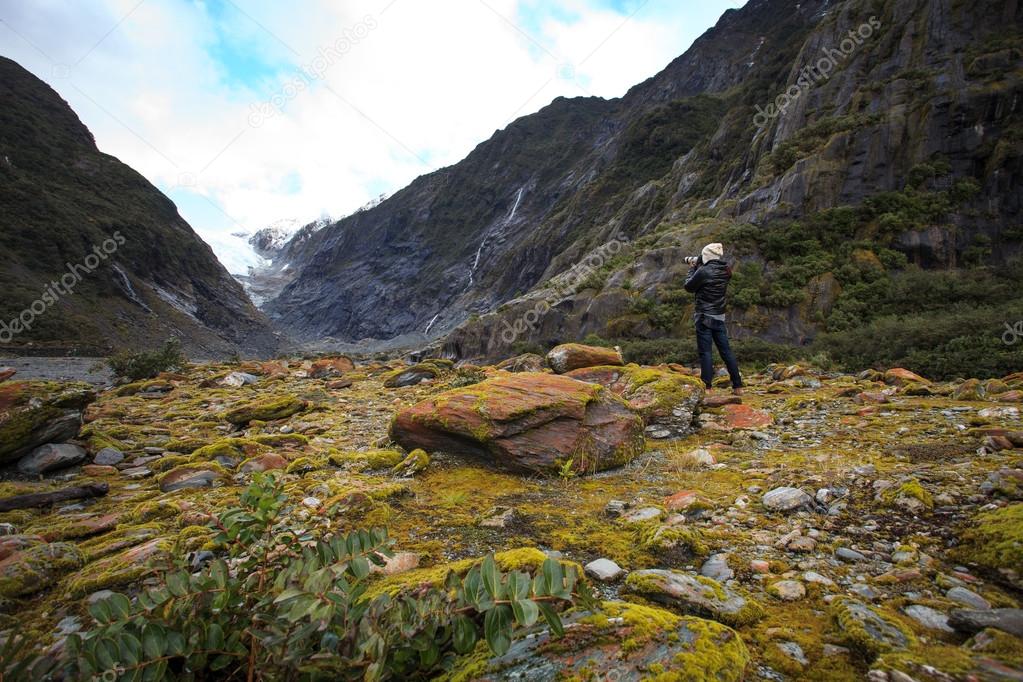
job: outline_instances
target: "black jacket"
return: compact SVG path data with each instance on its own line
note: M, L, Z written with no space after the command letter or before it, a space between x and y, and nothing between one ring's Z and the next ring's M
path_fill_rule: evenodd
M732 274L729 266L719 259L714 259L705 264L699 263L691 268L683 285L686 290L695 294L695 314L724 315L726 305L726 289Z

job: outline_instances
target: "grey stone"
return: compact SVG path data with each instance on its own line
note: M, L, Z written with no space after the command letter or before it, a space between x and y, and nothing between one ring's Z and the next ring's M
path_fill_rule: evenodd
M844 598L835 600L834 607L841 618L836 621L843 630L842 622L855 628L855 632L849 632L850 639L857 642L859 648L866 646L875 653L891 649L904 649L909 643L909 639L903 630L893 621L884 616L873 608L854 599ZM863 632L870 638L871 642L865 642L861 639Z
M980 595L963 587L956 586L949 589L946 593L946 597L951 600L968 607L979 610L986 610L991 608L990 603Z
M864 583L855 583L854 585L850 586L849 591L862 598L869 600L875 600L881 595L874 588Z
M494 507L487 512L479 524L482 527L495 528L504 528L511 522L515 515L515 510L511 507Z
M948 625L948 617L943 613L932 608L922 605L910 605L903 610L907 615L925 627L936 630L947 632L951 632L955 631Z
M779 487L765 493L762 499L764 506L773 511L791 511L802 507L809 506L812 502L812 498L806 493L798 488L786 487Z
M153 472L148 468L143 466L141 467L135 467L127 468L121 471L122 476L132 479L139 479L151 476Z
M835 551L836 558L849 563L863 562L868 560L866 556L859 552L846 547L841 547Z
M613 561L606 558L601 558L590 562L584 568L586 574L602 582L608 582L613 581L620 577L625 571Z
M183 475L169 478L161 483L160 488L162 492L170 492L187 489L195 489L212 487L214 483L221 476L217 472L205 470L196 470Z
M798 663L802 666L807 666L809 662L799 644L791 641L776 642L777 647L787 656Z
M953 609L949 616L949 623L954 629L970 633L979 631L988 627L992 627L1023 638L1023 609L1015 608L979 609Z
M41 474L75 465L85 460L87 456L86 451L78 445L70 444L55 444L51 443L37 447L30 453L18 461L17 468L19 472L31 475Z
M735 574L727 563L728 553L720 553L710 556L700 569L700 574L720 582L724 582L733 578Z
M249 384L253 384L259 381L259 378L251 374L236 371L230 373L218 381L219 385L227 387L238 387Z
M660 519L663 513L662 510L656 507L645 507L633 510L623 515L621 520L627 523L639 523L656 519Z
M125 455L118 449L110 447L106 447L97 452L93 459L93 463L99 465L112 466L120 463L125 459Z
M639 595L653 602L664 604L682 613L709 617L727 624L735 624L739 621L747 622L762 615L762 608L746 596L734 589L705 577L697 577L677 570L659 569L633 571L626 580L625 590Z
M805 587L801 582L794 580L781 580L770 585L767 592L784 601L796 601L805 597L806 593Z

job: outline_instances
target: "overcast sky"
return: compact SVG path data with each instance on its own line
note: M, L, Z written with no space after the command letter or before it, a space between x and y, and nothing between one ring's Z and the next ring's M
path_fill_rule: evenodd
M280 219L312 220L323 214L344 216L381 193L393 193L421 174L454 163L515 118L536 111L560 95L616 97L665 66L739 0L299 0L0 0L0 54L14 59L61 93L95 136L99 148L134 167L173 199L182 214L227 264L232 258L231 232L252 231Z

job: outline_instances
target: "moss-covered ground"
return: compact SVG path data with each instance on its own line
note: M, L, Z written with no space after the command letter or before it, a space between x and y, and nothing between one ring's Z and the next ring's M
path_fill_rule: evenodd
M735 627L748 651L747 679L859 679L874 666L896 667L915 677L928 665L956 676L969 669L974 656L964 634L930 630L905 614L906 605L923 604L945 613L958 606L945 595L949 586L964 585L997 606L1020 606L1021 507L1016 486L990 485L990 477L1020 468L1023 450L977 451L993 429L1021 430L1018 404L952 400L952 386L935 386L944 395L914 396L872 380L800 370L780 381L767 372L749 377L744 405L771 413L775 421L759 429L734 429L722 409L707 409L697 418L702 427L684 439L648 442L645 452L624 467L595 475L541 479L510 474L441 452L430 452L423 468L407 479L391 471L406 456L386 440L394 411L446 390L451 372L415 387L387 389L382 378L398 365L360 365L352 386L331 391L324 380L307 378L307 363L291 360L247 387L222 388L209 380L233 369L260 373L256 364L192 366L159 395L110 390L88 408L84 441L115 442L128 454L124 466L149 455L152 476L106 475L111 490L106 497L56 508L0 513L0 520L26 533L57 531L55 537L76 547L75 567L32 595L19 583L4 604L4 621L43 646L56 641L58 623L69 615L87 623L86 598L92 591L113 587L130 592L152 576L148 561L202 548L209 539L203 528L235 499L248 478L236 469L246 459L269 452L282 456L289 495L336 510L339 527L386 525L398 551L418 554L419 569L378 579L374 593L441 579L452 561L465 569L487 552L502 552L508 568L542 561L543 552L559 551L563 559L581 564L606 556L627 571L664 567L697 573L710 554L726 553L732 584L764 607L763 618ZM835 608L839 596L859 599L907 634L905 651L873 646ZM180 466L209 469L222 474L211 488L161 493L159 477ZM761 495L781 485L801 488L820 501L815 507L782 513L767 510ZM631 524L604 511L613 499L633 508L660 507L663 519ZM11 480L0 483L0 496L60 487L68 482ZM766 587L784 579L804 582L807 596L788 602L770 594ZM596 585L603 599L644 602L618 583ZM864 406L856 398L858 392L892 390L889 403ZM515 510L503 527L480 524L498 506ZM255 405L287 408L239 423L239 414ZM695 503L672 510L666 497L694 490ZM849 564L833 555L842 546L860 552L866 560ZM717 463L696 464L688 454L697 447L709 449ZM75 516L116 518L93 532ZM1019 651L999 639L983 655ZM60 475L77 483L91 479L72 468Z

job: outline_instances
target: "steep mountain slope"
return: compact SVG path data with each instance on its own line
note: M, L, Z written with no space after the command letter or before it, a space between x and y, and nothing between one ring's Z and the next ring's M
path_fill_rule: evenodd
M178 336L190 354L209 357L237 352L266 353L280 342L262 314L254 308L240 287L178 213L173 203L134 170L96 148L92 135L63 100L51 88L10 59L0 58L0 180L0 245L5 253L0 273L0 317L9 332L0 335L4 348L36 352L46 349L96 353L155 345L170 336Z
M376 208L323 230L296 280L268 308L269 313L305 335L386 338L412 329L438 335L467 319L446 341L446 352L461 357L497 357L516 344L544 344L590 333L611 339L682 339L687 333L685 298L678 294L682 257L710 238L727 239L730 255L742 257L733 332L792 344L874 323L884 314L906 314L894 299L935 285L911 266L955 271L941 287L954 293L915 298L909 313L958 303L975 310L986 305L990 324L995 300L1014 311L1020 299L1019 255L1021 188L1021 10L1016 2L967 3L938 0L815 2L756 0L728 13L683 55L620 100L562 99L500 131L457 165L423 177ZM522 334L506 332L542 301L543 312ZM628 243L623 250L600 250L582 279L577 267L595 248ZM552 286L558 273L580 286ZM757 116L775 101L785 112Z

